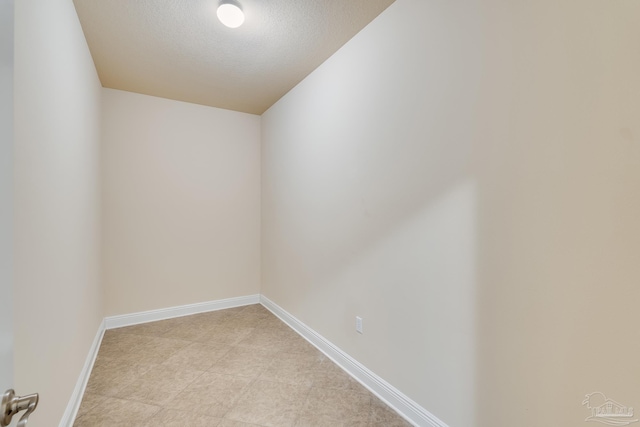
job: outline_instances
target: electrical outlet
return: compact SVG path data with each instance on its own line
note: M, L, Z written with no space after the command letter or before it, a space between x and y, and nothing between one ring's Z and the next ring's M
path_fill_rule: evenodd
M356 331L361 334L363 333L363 321L361 317L357 316L356 317Z

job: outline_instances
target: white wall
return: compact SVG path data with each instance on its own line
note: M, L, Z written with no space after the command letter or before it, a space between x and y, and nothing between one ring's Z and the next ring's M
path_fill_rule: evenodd
M56 426L63 414L101 320L104 316L99 264L100 260L99 193L100 84L71 0L22 0L15 3L15 70L14 83L15 145L14 149L15 239L15 387L20 394L40 392L40 405L29 421L30 426Z
M462 103L476 81L477 54L464 55L458 46L473 45L477 30L471 20L453 14L444 3L433 12L427 2L399 0L263 116L263 293L353 356L411 398L453 426L470 426L473 415L475 346L474 333L476 278L476 183L470 175L471 152L475 129L471 107ZM355 315L363 316L365 333L361 336L355 333ZM465 33L454 29L462 25L470 27Z
M624 404L639 407L640 397L635 380L640 373L640 332L637 327L637 303L640 293L640 97L639 2L626 0L613 3L588 0L521 2L399 0L262 116L263 293L343 349L452 427L537 427L543 425L582 426L590 411L580 405L585 394L599 390ZM364 317L364 335L354 333L354 316Z
M122 314L260 293L260 117L253 115L108 89L103 89L103 147L102 151L103 179L103 270L106 289L106 310L108 315Z
M13 384L13 273L12 261L13 203L12 179L13 169L12 161L13 153L13 48L14 10L13 0L0 0L0 296L0 393Z

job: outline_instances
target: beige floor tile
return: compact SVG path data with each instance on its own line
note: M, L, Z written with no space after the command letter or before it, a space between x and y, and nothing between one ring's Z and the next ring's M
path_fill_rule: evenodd
M204 373L201 371L187 370L165 365L156 365L131 384L124 388L120 393L121 398L149 404L162 405L168 404L171 400L197 378Z
M238 325L231 323L223 323L216 326L209 330L195 341L213 344L224 345L235 345L253 332L255 328L246 326Z
M85 392L80 406L78 412L76 416L78 418L84 415L99 404L103 402L107 397L89 393Z
M99 353L98 360L102 357L119 360L125 363L150 364L159 364L165 361L169 357L182 348L187 346L192 342L160 337L130 334L123 332L124 327L113 333L105 334Z
M123 360L104 357L99 357L96 361L92 370L86 389L86 393L117 397L122 389L135 381L155 365L136 363L123 362Z
M205 371L212 367L218 360L231 350L232 346L202 343L194 342L179 351L166 360L163 364L166 365L176 366L198 370Z
M413 426L376 397L371 397L371 418L370 422L372 427L411 427Z
M136 335L155 336L160 336L172 328L174 328L182 322L182 318L178 318L174 319L171 319L159 321L140 324L122 328L119 329L123 333Z
M288 327L284 327L286 328L271 328L272 332L281 338L290 341L294 340L296 341L300 340L302 341L306 341L299 334L292 329Z
M289 326L280 320L280 319L273 315L268 316L264 317L256 328L263 329L268 329L274 331L288 331L290 330Z
M271 314L271 312L265 308L262 304L251 304L240 307L238 308L240 308L239 312L242 313L266 313Z
M249 306L240 306L222 310L218 310L215 312L224 312L233 315L235 315L241 312L246 308ZM252 304L255 305L259 305L257 304Z
M189 322L196 323L214 324L218 324L230 318L235 316L239 311L233 311L236 309L227 309L225 310L220 310L209 312L196 314L191 316L187 316Z
M248 389L224 418L228 419L266 426L291 426L302 410L305 403L306 396L310 388L304 385L296 385L257 380Z
M218 427L222 419L208 416L192 412L174 410L170 409L163 409L147 421L142 427Z
M327 357L313 373L314 378L313 383L314 387L330 389L347 390L363 393L368 393L368 391L359 383L329 359Z
M299 339L293 340L290 341L287 347L286 352L291 353L295 353L311 355L323 355L320 351L303 338L299 336Z
M241 325L247 327L259 327L276 317L263 307L259 305L247 306L227 321L233 321L237 325Z
M409 427L408 423L338 367L325 356L261 305L252 305L106 331L74 427L129 427L181 426L244 427L289 426Z
M258 377L269 365L272 361L273 352L257 348L253 348L234 346L212 366L208 371L214 373L245 377L252 379Z
M279 353L267 367L260 376L261 380L287 383L292 384L300 384L308 386L312 385L316 376L316 372L323 360L320 355L295 354L289 353Z
M256 315L252 314L244 315L240 314L225 320L225 324L229 324L234 323L232 325L247 328L255 328L260 326L265 316L261 315Z
M140 345L140 336L132 334L123 333L123 328L105 331L99 351L98 358L104 357L111 358L116 358L131 351L135 348Z
M204 322L185 322L167 331L163 334L163 338L170 338L189 341L199 341L201 337L211 331L215 326L215 324L207 324Z
M179 340L170 338L139 336L140 342L128 352L123 353L120 357L121 360L136 363L161 364L180 350L190 345L191 341Z
M292 342L300 337L292 335L288 333L264 330L265 329L256 329L245 338L238 343L239 346L249 347L259 349L267 350L273 352L286 352L293 346Z
M126 400L111 398L106 398L105 400L82 416L75 421L74 427L138 427L144 424L150 418L160 411L161 407Z
M194 381L173 400L172 404L175 409L203 414L208 416L222 418L233 406L244 391L247 386L251 383L250 379L212 373L205 373Z
M256 424L246 423L238 421L227 419L223 419L217 427L253 427L260 426Z
M301 415L296 420L295 426L302 427L323 427L327 426L346 427L364 427L369 425L371 417L371 397L367 394L357 393L347 390L324 389L313 387L309 393L308 397Z
M240 308L238 312L239 316L256 315L272 315L270 311L260 304L253 304L249 305Z

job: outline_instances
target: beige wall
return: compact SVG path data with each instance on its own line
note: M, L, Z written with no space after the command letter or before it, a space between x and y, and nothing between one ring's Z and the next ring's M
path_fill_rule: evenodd
M637 300L640 296L640 79L640 2L579 0L524 2L434 2L399 0L264 115L260 117L100 88L73 6L68 0L24 0L16 3L15 112L15 385L20 393L41 392L42 402L29 425L44 426L60 420L102 315L122 314L261 292L312 327L451 426L499 427L582 426L589 412L579 404L586 393L599 391L624 404L640 408ZM100 282L100 215L102 219L104 302ZM260 285L260 193L262 189L262 289ZM364 335L354 332L354 316L364 317Z
M12 244L13 222L13 195L12 184L13 166L12 162L13 154L13 52L14 4L13 0L0 0L0 291L2 296L0 300L0 391L3 391L13 383L13 251Z
M523 427L544 425L583 426L590 411L580 405L585 394L598 391L627 406L640 408L640 391L636 380L640 375L640 335L638 311L640 296L640 89L640 2L629 0L613 2L577 1L511 3L485 12L491 28L486 31L486 72L479 96L483 128L475 145L479 208L478 215L478 343L478 417L481 426L512 424L516 418Z
M260 117L252 115L103 88L102 142L103 192L103 271L106 289L106 311L108 315L122 314L208 301L259 293L260 281Z
M40 392L40 405L29 421L29 426L54 426L61 419L103 316L99 261L99 192L100 84L71 0L22 0L15 3L15 45L14 108L15 142L14 153L15 263L14 319L15 333L15 386L18 393Z
M583 426L590 411L580 405L585 394L598 391L628 406L639 407L640 354L637 303L640 296L640 83L640 4L636 1L601 2L595 0L516 2L491 1L434 2L399 0L262 116L263 293L453 427L496 427ZM354 333L354 316L364 317L364 335Z

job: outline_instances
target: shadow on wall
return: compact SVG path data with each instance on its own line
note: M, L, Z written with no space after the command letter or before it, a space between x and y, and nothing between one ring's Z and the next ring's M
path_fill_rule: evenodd
M461 38L443 14L458 13L454 9L431 10L426 2L396 2L382 16L379 26L371 25L262 116L262 261L264 294L451 426L473 426L475 381L475 333L477 185L472 168L474 140L480 126L476 118L479 52L461 51L460 46L475 38L473 30ZM363 317L364 335L355 333L355 315Z
M437 108L432 105L409 110L404 105L408 93L394 93L394 88L378 87L379 94L366 93L357 75L349 83L349 90L362 91L363 96L390 100L387 104L363 103L393 121L367 122L373 112L362 108L362 97L342 97L342 87L330 87L338 100L330 106L312 105L323 114L310 114L310 110L277 111L286 106L278 105L263 117L263 292L417 402L452 425L471 425L474 414L474 366L475 360L474 327L476 225L476 183L469 173L474 120L452 129L449 124L460 114L468 114L471 107L458 107L455 97L446 98L444 88L433 88L430 98L443 96ZM355 334L354 323L356 315L363 317L365 334Z
M627 406L639 407L640 396L631 379L640 376L640 330L636 327L640 272L640 156L638 130L640 56L636 55L638 2L603 3L596 0L573 2L431 2L400 0L263 115L262 191L263 203L263 293L451 426L499 427L582 426L589 413L581 404L586 394L598 391ZM354 333L354 318L358 315L364 319L364 335Z
M343 303L335 301L335 295L343 294L344 314L341 319L345 348L366 365L376 367L376 372L391 383L400 385L403 392L410 396L419 396L429 404L424 407L454 425L472 425L475 409L474 401L476 352L475 334L476 286L476 189L473 181L455 183L404 218L377 239L368 241L343 269L325 281L305 301L310 307L319 300L336 307ZM366 337L351 333L354 313L364 316ZM455 407L465 409L455 413Z

